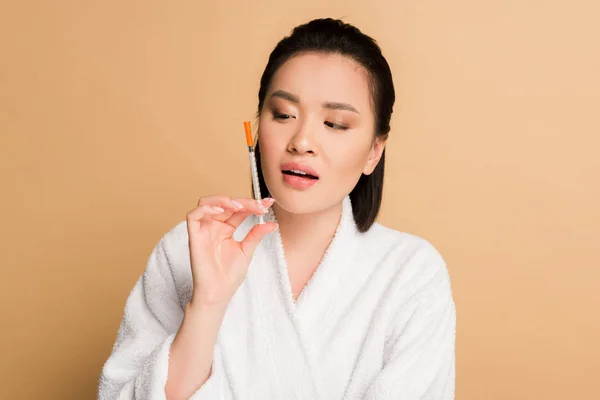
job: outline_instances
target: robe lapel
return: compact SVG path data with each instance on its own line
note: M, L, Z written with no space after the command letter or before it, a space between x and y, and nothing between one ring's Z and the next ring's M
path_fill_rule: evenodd
M322 261L296 302L293 301L285 254L279 231L266 236L256 250L244 282L230 303L219 336L219 343L227 378L236 398L248 398L250 393L260 394L265 398L280 398L293 399L294 393L303 398L321 399L326 392L319 372L320 334L320 321L336 312L336 299L344 286L344 281L352 278L351 268L354 255L358 250L357 246L359 233L354 222L350 200L348 196L343 201L342 214L334 237ZM236 233L236 239L241 240L257 220L249 217ZM265 218L272 221L276 218L271 211Z
M272 234L266 236L255 252L245 280L229 304L219 336L219 344L227 377L233 390L235 398L283 398L287 399L304 398L321 399L304 346L300 339L299 334L288 299L285 295L287 289L283 287L277 259L279 239ZM249 218L250 223L242 227L236 235L239 241L257 221Z
M301 293L296 304L295 317L299 324L306 330L311 330L327 315L327 311L334 310L333 304L338 290L344 287L344 281L351 278L350 269L353 265L352 261L357 250L357 239L359 234L353 218L352 206L348 195L343 201L341 217L333 239L317 269ZM286 265L284 272L289 285L289 278Z
M322 337L326 332L322 332L323 321L329 319L340 310L338 298L345 298L338 293L346 286L344 282L352 277L351 269L354 256L358 249L357 245L360 233L357 229L353 216L350 198L348 196L343 200L341 217L333 239L317 269L300 294L296 302L293 300L284 247L278 230L272 236L269 245L273 247L276 260L277 282L281 298L284 302L297 335L299 343L303 351L317 391L323 396L326 382L321 381L323 375L319 371ZM267 219L275 220L272 212Z

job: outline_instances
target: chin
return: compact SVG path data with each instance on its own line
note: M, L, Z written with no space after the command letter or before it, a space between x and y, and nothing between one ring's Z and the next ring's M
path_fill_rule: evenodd
M304 214L314 212L315 204L315 197L307 193L296 193L291 190L283 188L283 190L280 188L271 192L271 196L276 200L277 207L278 207L290 213L297 214Z
M332 198L332 196L323 195L322 191L312 190L300 191L284 187L278 187L271 191L271 195L276 201L276 206L288 212L294 214L309 214L321 212L333 206L339 202L339 200Z

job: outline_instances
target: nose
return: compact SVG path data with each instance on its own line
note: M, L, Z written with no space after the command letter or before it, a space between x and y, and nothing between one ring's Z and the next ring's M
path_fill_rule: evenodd
M311 130L308 123L303 123L299 125L298 129L290 140L287 147L288 152L295 154L308 154L315 155L317 154L316 150L315 141L310 132Z

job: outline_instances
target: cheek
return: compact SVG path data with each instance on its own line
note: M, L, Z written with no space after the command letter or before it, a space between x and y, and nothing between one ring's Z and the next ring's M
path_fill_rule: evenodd
M261 163L263 172L267 173L275 166L278 170L279 157L280 159L282 153L281 146L285 144L278 140L277 135L273 135L267 126L259 128L259 140Z
M336 169L341 178L354 179L362 173L368 159L370 148L366 143L356 143L355 145L349 146L340 146L333 148L335 152L335 160Z

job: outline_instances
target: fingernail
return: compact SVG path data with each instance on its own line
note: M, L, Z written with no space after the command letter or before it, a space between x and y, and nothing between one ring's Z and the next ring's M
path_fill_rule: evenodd
M212 209L217 212L224 212L224 209L220 207L216 206L213 206Z
M267 212L268 211L268 207L263 204L263 200L257 200L257 204L259 207L263 212Z
M232 199L231 204L238 210L240 210L244 208L242 204L237 201L233 200Z

